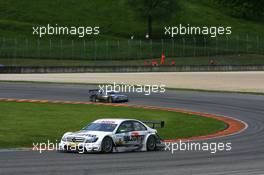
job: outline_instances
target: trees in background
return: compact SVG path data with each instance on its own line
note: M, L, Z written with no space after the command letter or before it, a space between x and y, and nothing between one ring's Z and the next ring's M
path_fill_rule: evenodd
M233 16L248 19L254 19L254 20L258 19L262 19L264 16L264 0L216 0L217 3L225 7L227 7L228 13L229 13Z
M173 10L177 10L176 7L176 0L128 0L128 4L130 5L132 9L136 11L138 15L147 21L147 29L149 37L150 38L152 38L152 32L153 20L161 20L159 19L165 20L170 17L172 9Z

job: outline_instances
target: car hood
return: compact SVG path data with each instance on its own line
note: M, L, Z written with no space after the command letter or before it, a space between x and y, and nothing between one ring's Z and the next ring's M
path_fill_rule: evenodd
M108 135L110 135L108 134L112 132L93 131L88 131L82 130L80 131L75 132L67 133L63 136L72 137L81 137L85 138L98 137L102 137Z

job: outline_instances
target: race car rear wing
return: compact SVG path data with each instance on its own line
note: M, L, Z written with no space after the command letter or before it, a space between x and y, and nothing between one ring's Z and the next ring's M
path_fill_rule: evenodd
M144 120L146 121L141 121L146 124L152 128L155 129L157 124L158 125L159 125L160 128L164 128L165 124L165 121L154 121Z

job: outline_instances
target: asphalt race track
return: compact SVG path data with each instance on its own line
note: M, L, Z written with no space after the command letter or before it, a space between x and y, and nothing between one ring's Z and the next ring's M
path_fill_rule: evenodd
M154 94L149 96L145 96L141 94L128 94L130 99L129 103L133 104L181 108L196 111L224 115L230 116L242 120L248 124L248 128L241 133L230 136L206 141L209 142L232 142L232 150L228 152L217 152L215 155L209 152L179 151L173 154L164 151L154 152L112 153L114 154L73 154L53 152L45 152L41 154L31 151L18 151L0 150L0 174L23 174L27 175L32 174L69 174L73 175L86 174L120 174L124 175L129 174L142 174L146 175L161 174L243 174L247 175L256 174L264 174L264 96L256 95L215 93L182 91L166 91L166 94ZM0 83L0 98L42 99L51 100L89 101L87 94L90 87L86 85L40 84L10 83Z

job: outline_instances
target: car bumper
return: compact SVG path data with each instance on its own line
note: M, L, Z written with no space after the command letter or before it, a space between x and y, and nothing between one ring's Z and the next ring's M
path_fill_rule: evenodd
M97 143L83 143L69 142L65 142L61 141L59 144L59 150L62 151L68 151L84 153L85 152L99 152L101 149L101 145Z

